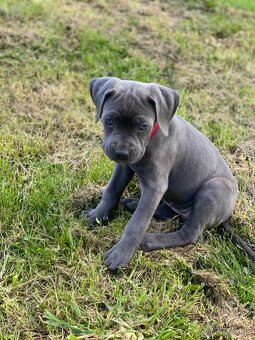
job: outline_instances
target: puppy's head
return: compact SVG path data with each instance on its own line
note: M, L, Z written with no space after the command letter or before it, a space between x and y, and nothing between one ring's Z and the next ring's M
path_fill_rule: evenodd
M150 134L157 120L160 129L164 136L168 136L169 124L179 104L179 96L175 91L163 86L155 84L149 84L133 81L121 80L117 78L106 77L92 79L90 83L90 94L96 106L96 122L101 118L104 128L104 136L103 149L108 157L118 163L134 164L143 157Z

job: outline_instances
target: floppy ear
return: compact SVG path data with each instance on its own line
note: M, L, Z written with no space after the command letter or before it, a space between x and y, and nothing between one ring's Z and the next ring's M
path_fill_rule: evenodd
M89 88L91 97L96 106L96 123L101 118L103 105L107 97L114 92L113 84L114 78L112 77L101 77L99 78L94 78L90 81Z
M155 108L158 123L161 130L164 135L168 137L168 133L169 124L172 118L176 111L179 104L179 96L177 92L171 89L164 86L153 84L150 89L150 95L149 97L153 104Z

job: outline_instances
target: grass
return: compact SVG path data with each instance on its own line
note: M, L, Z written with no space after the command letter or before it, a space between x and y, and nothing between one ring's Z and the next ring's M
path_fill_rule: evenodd
M0 5L0 187L0 236L0 339L197 339L253 339L255 335L255 266L226 236L220 236L217 231L205 232L204 241L184 249L164 250L146 254L138 251L126 269L117 276L110 275L103 264L103 253L119 238L130 215L121 208L107 227L101 225L91 231L76 215L83 208L95 205L114 165L104 156L100 147L102 135L100 125L94 124L94 107L89 97L87 86L91 77L109 75L148 82L157 82L177 89L181 94L181 106L178 112L211 139L223 154L239 183L239 196L232 222L233 229L251 244L255 244L255 228L254 182L255 174L254 149L254 84L255 8L250 0L167 1L143 2L139 0L112 2L102 0L92 1L57 1L1 0ZM167 230L175 225L175 221L160 223L152 222L152 228ZM132 182L128 192L137 193L137 184Z

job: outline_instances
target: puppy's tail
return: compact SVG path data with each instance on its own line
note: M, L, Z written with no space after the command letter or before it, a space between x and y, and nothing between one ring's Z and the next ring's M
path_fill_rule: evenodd
M231 241L235 244L239 245L239 246L246 254L251 259L255 262L255 253L247 244L242 238L235 234L234 230L233 229L227 222L223 222L220 226L220 228L221 228L227 232L230 236Z

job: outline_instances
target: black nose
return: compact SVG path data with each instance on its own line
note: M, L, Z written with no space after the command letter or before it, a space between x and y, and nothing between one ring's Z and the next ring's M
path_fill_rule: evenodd
M116 154L116 158L117 160L121 160L123 161L127 160L129 153L128 151L124 150L119 150L114 154Z

